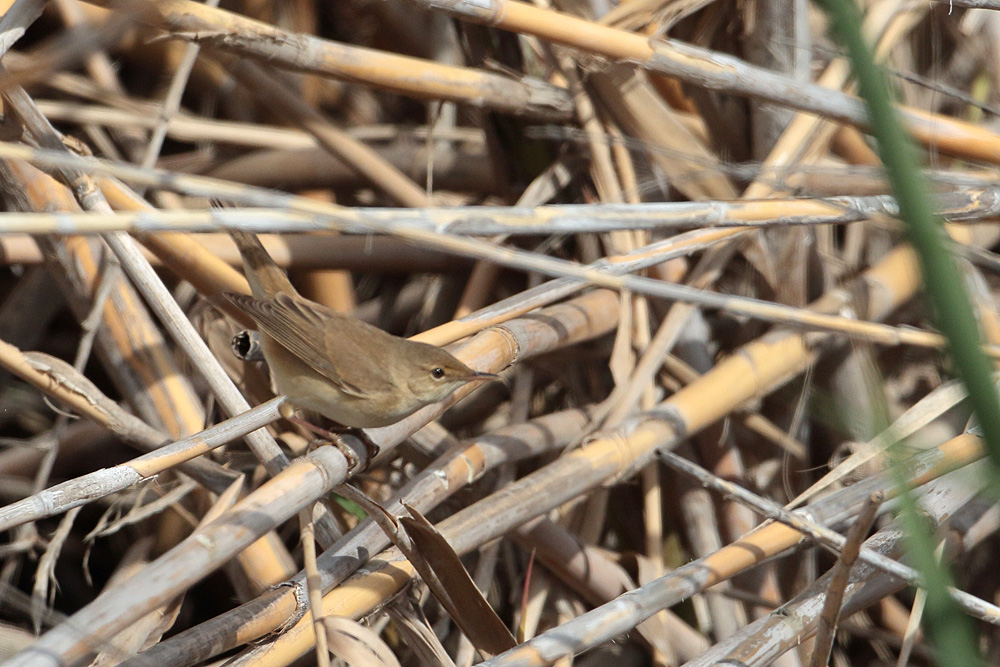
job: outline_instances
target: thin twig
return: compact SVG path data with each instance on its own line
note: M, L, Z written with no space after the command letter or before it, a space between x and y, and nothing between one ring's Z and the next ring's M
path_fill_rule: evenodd
M861 545L871 528L883 498L882 493L874 493L868 499L859 512L846 537L845 543L833 570L833 574L820 618L811 660L810 667L823 667L827 665L832 648L841 605L853 565L858 556Z
M322 594L316 560L315 534L312 513L313 506L308 506L299 512L300 538L303 549L303 557L309 601L309 612L311 616L316 640L316 656L318 667L330 667L330 653L328 648L322 610Z

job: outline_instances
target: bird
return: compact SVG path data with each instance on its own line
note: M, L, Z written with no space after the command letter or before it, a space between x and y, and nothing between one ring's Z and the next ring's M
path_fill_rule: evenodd
M475 371L442 348L392 335L376 327L301 296L267 252L255 234L237 229L228 229L239 250L252 295L225 292L224 297L253 320L261 334L262 351L277 389L295 407L314 411L344 427L355 429L378 427L393 424L425 406L440 401L467 383L499 379L495 374Z

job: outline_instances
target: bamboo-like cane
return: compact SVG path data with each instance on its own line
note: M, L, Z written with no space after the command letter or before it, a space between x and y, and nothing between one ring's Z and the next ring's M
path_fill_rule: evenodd
M738 636L717 645L684 667L707 667L715 664L733 662L751 667L762 667L774 660L777 656L799 644L816 630L826 594L835 573L831 571L818 579L784 605L767 616L748 626ZM846 616L902 588L905 580L883 574L867 563L860 563L852 570L842 611ZM925 492L922 506L933 523L940 523L966 504L974 494L975 484L968 484L968 474L964 483L946 479L936 480ZM864 543L863 548L884 557L897 557L902 554L905 543L905 532L897 521L875 534ZM758 641L765 636L769 638L767 642Z
M492 531L519 524L599 484L627 476L649 463L658 448L670 448L686 437L710 425L750 399L783 384L814 361L818 351L799 333L777 331L749 344L655 408L614 431L603 433L542 469L506 487L488 506L467 508L450 518L439 528L447 535L461 535L463 541L473 539L473 534L446 532L444 526L458 526L476 515L477 539L493 539ZM910 298L919 284L912 250L898 248L865 273L857 285L870 294L868 315L876 320L886 316L897 304ZM389 557L392 566L363 576L364 583L333 591L325 596L325 608L339 614L353 608L359 615L402 586L412 574L407 563ZM253 652L253 659L274 665L285 665L310 647L309 629L297 626L269 647ZM839 308L848 296L838 290L813 304L818 309ZM755 559L741 562L740 569L754 563Z
M514 655L527 657L530 665L544 664L624 632L658 609L665 608L731 577L802 541L802 533L781 523L768 523L717 552L678 568L653 584L624 595L628 599L640 597L654 602L641 606L642 614L624 616L616 611L622 606L613 604L602 609L601 620L592 626L589 618L583 622L590 629L578 644L559 640L549 644L543 661L530 642L514 650ZM552 498L553 485L579 484L581 475L586 474L585 484L611 467L604 461L604 470L593 470L594 462L576 461L574 471L568 471L562 480L544 479L537 473L506 488L494 497L473 505L445 520L438 527L460 554L496 537L495 533L523 523L526 518L562 501L562 495L570 495L573 490ZM325 612L361 617L405 585L415 572L398 551L390 550L379 555L367 571L356 575L324 597ZM917 487L983 457L982 441L972 435L963 435L917 456L909 463L912 482ZM240 666L274 667L288 665L312 647L309 624L301 621L271 643L246 651L233 665ZM890 495L896 487L888 475L883 474L847 488L832 498L809 507L811 520L827 526L855 514L869 494L880 489Z
M448 65L325 40L308 35L293 34L254 20L203 4L181 0L171 0L155 5L162 21L178 36L257 58L286 68L313 72L349 81L359 82L415 97L459 101L490 109L557 121L568 120L573 106L566 91L538 80L525 79L520 81L496 74Z
M895 217L897 208L892 195L782 198L624 204L557 205L534 207L425 207L417 209L353 207L341 215L307 214L268 209L161 210L131 206L125 212L0 213L0 233L46 234L51 233L96 234L117 231L136 233L223 231L228 228L256 230L265 224L276 233L332 229L348 234L371 234L371 228L355 223L359 220L375 220L386 227L404 226L465 236L582 234L632 230L673 231L738 227L761 228L850 224L882 216ZM1000 187L970 187L934 195L937 214L950 223L977 223L1000 215Z
M180 464L191 460L280 418L279 408L284 399L280 396L248 412L215 425L197 434L160 447L127 463L89 473L46 489L32 496L0 508L0 532L25 523L61 513L94 500L122 490Z
M394 234L417 243L467 256L486 259L522 269L562 277L569 277L596 285L687 302L711 308L720 308L773 322L792 323L805 327L848 332L887 344L905 343L940 347L944 341L939 335L849 318L829 313L811 312L761 300L725 295L683 285L673 285L637 276L621 275L605 269L603 265L581 266L576 263L505 247L498 247L488 242L401 226L390 229ZM255 203L263 200L280 201L289 206L289 197L197 177L168 176L151 171L77 158L61 152L41 151L0 142L0 155L31 160L73 170L91 170L103 174L125 175L137 181L201 193L213 192L225 198ZM294 199L294 210L310 213L346 214L347 209L299 197ZM385 225L359 219L359 224L368 224L377 231L386 231ZM733 233L721 233L719 238L729 238Z
M483 3L464 0L411 0L417 5L475 23L483 23L594 53L614 60L635 64L652 72L677 78L709 89L768 101L866 128L868 120L863 102L857 98L813 84L801 82L749 64L737 58L671 39L655 39L512 0L492 0ZM994 163L1000 162L1000 136L984 128L958 120L903 107L900 111L910 132L919 140L943 152Z
M501 465L556 450L569 444L573 435L586 425L593 410L570 410L551 414L458 444L437 459L402 489L384 508L394 515L404 516L403 502L425 513L456 492ZM286 587L267 594L164 641L123 664L123 667L134 667L170 664L179 667L194 664L268 634L302 613L302 605L296 594L301 587L304 574L300 572ZM341 582L364 563L355 556L360 553L376 553L390 545L384 533L370 520L366 519L340 541L321 555L318 560L321 589L328 591Z
M343 455L333 447L323 447L295 461L279 475L250 494L218 520L200 530L146 568L143 575L99 597L64 623L45 634L32 649L16 658L31 664L59 664L76 660L84 655L88 645L77 629L85 626L94 637L107 637L158 604L161 596L171 597L199 580L239 551L347 478L347 465ZM457 352L457 356L476 368L499 370L516 360L605 333L617 323L617 295L605 290L598 290L546 310L551 315L511 322L478 336ZM388 456L407 435L432 419L472 388L468 386L454 394L446 404L426 407L395 425L367 431L369 438L381 447L383 457Z

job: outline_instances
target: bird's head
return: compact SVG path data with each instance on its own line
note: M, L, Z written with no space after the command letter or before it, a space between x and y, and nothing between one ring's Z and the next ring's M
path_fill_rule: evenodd
M494 374L474 371L443 349L430 345L422 345L419 353L410 357L406 372L405 383L416 398L424 405L430 404L442 400L455 390L469 382L495 380L501 378Z

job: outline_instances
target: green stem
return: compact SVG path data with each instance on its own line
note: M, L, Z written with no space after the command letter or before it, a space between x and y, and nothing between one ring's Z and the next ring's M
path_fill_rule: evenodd
M934 311L936 325L949 341L949 351L957 371L968 390L970 404L979 421L993 469L993 486L997 485L1000 469L1000 401L991 377L991 365L983 353L977 322L960 271L949 249L951 243L929 205L928 188L916 166L918 157L893 106L884 76L862 34L860 13L852 0L820 0L831 20L832 33L848 51L861 94L868 104L873 136L878 140L880 157L887 171L909 239L918 255L928 296ZM918 516L916 505L908 494L903 494L903 519L910 537L910 556L925 578L928 594L925 612L932 640L941 663L952 665L975 665L979 663L977 643L970 623L958 610L947 594L951 578L945 566L936 562L932 540Z

